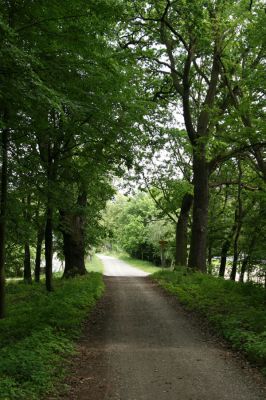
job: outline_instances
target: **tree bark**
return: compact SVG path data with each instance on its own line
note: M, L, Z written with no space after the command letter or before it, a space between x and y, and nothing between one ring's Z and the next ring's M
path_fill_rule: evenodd
M37 237L36 248L35 267L34 272L35 282L38 283L39 283L40 279L41 259L42 245L44 237L44 229L42 225L38 230Z
M211 276L212 272L212 256L213 258L212 251L212 245L213 244L209 243L208 248L208 274L210 274Z
M199 146L193 150L193 175L194 192L193 211L193 217L191 237L190 252L189 256L188 267L194 269L206 272L206 256L207 234L208 215L209 179L209 171L204 145L202 145L199 153Z
M240 282L244 282L244 276L247 269L248 264L249 262L249 258L250 258L248 254L247 256L245 256L242 263L240 276L239 280Z
M4 128L2 131L1 138L2 163L1 178L1 190L0 213L0 319L4 318L5 314L5 252L6 230L6 220L7 198L7 193L8 171L7 169L8 165L8 129Z
M242 181L242 173L241 162L242 161L238 160L238 171L239 169L238 184L237 205L235 216L236 229L234 239L233 249L234 249L233 263L232 270L229 278L235 282L237 270L238 254L238 243L242 226L243 218L243 211L241 195L242 189L241 185Z
M227 256L230 246L230 240L227 238L223 244L222 246L221 253L221 257L219 273L219 277L224 277L226 268Z
M260 235L260 233L261 229L258 230L257 227L253 227L255 228L251 237L251 241L250 241L248 249L247 254L242 263L240 277L239 281L242 282L244 282L244 276L251 259L252 253L254 249L258 235Z
M193 196L187 192L183 198L180 212L178 220L176 226L176 243L175 266L187 266L187 234L189 215L193 200Z
M77 207L78 211L75 213L62 210L60 211L61 217L61 228L63 235L64 247L63 247L65 259L65 267L63 277L66 278L73 277L79 275L84 275L87 273L85 265L85 234L84 230L85 220L84 209L86 206L87 200L87 196L85 192L79 195L77 202Z
M28 241L24 246L24 272L23 276L24 278L24 282L31 284L32 283L31 268L30 250L30 247Z

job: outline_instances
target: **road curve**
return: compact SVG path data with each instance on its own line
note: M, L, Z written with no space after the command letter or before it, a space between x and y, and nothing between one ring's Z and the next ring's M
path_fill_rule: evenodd
M106 276L135 277L144 277L149 275L149 274L143 271L136 268L131 267L131 266L123 261L111 256L108 256L100 254L99 253L98 258L100 258L103 263L104 267L104 275Z
M79 354L74 362L73 375L71 379L69 396L63 399L118 400L261 400L266 398L262 381L248 370L243 364L232 356L231 352L201 330L195 323L194 319L183 309L173 297L165 295L149 278L141 277L105 276L106 292L88 323L79 346ZM116 267L121 263L109 258L103 258L107 272L116 274Z

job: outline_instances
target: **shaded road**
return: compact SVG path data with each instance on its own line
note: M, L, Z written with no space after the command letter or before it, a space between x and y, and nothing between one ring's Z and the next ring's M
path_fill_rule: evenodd
M214 340L204 335L187 313L184 312L175 299L165 295L148 277L121 276L123 266L112 259L103 257L106 273L115 275L117 267L120 276L105 277L106 293L87 326L79 348L80 353L73 362L73 375L70 382L71 388L69 396L63 399L96 400L224 400L257 400L266 398L255 378L234 359L229 351L221 346ZM130 267L129 272L134 273Z

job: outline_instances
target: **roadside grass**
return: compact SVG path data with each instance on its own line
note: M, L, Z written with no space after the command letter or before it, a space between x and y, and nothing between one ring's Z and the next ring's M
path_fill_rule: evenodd
M75 340L79 337L82 327L82 323L103 292L104 288L102 276L96 273L92 273L86 276L66 280L58 279L54 280L55 291L47 293L43 284L26 285L21 282L14 282L7 284L7 317L0 321L0 341L1 345L0 372L0 400L6 400L38 400L48 393L51 394L55 393L62 378L66 372L68 364L68 356L75 353Z
M228 341L234 349L242 351L250 362L261 368L262 372L266 375L266 291L263 287L250 283L240 283L222 279L199 273L192 273L185 270L178 271L160 271L151 277L170 293L178 297L181 303L185 304L189 309L197 311L209 321L212 327Z
M98 255L93 255L91 260L88 260L86 263L86 267L87 271L92 272L96 272L102 274L103 274L103 264L101 260L96 256Z
M152 263L148 261L146 261L135 259L126 254L120 253L122 254L113 254L118 258L123 261L127 263L133 267L137 268L143 271L148 273L153 274L157 272L162 271L162 268L156 266Z

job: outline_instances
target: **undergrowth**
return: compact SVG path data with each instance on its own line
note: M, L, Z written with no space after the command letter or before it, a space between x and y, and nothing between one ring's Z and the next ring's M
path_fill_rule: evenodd
M74 342L82 330L82 323L102 293L104 288L102 276L96 273L91 273L86 276L67 280L55 279L54 283L55 289L52 293L47 293L43 284L26 285L21 282L7 284L7 317L0 321L0 341L1 345L0 372L0 400L7 400L37 400L47 393L53 393L63 375L66 368L68 356L74 353Z
M184 270L178 271L162 271L157 273L152 276L157 282L169 292L177 296L179 300L191 310L195 310L208 319L217 332L230 342L234 349L240 350L246 354L248 360L260 367L265 375L266 373L266 291L263 287L250 283L240 283L222 279L199 273L190 273Z

